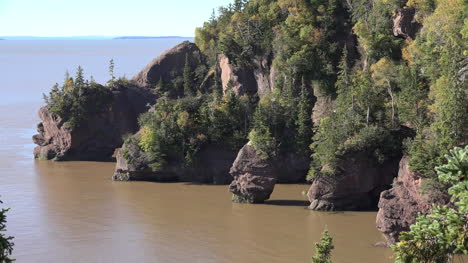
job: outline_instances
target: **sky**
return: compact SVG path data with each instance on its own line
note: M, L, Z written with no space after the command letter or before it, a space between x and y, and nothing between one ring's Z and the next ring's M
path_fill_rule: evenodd
M193 37L195 28L200 26L211 17L212 9L229 4L233 0L0 0L0 36L30 36L53 37L82 36L178 36Z

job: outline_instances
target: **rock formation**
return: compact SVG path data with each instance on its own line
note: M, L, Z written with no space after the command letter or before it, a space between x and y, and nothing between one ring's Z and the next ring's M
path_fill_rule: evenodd
M274 88L276 77L276 71L272 65L271 60L268 56L260 56L253 59L252 68L244 68L240 69L235 67L234 65L230 63L229 58L224 55L219 55L217 69L220 74L220 78L222 83L223 91L226 91L227 84L231 81L232 87L236 95L251 94L258 94L259 97L263 97L266 93Z
M141 71L132 78L130 81L140 87L152 88L161 80L166 83L171 83L175 77L183 75L183 71L187 57L190 66L193 70L198 65L206 63L206 58L195 44L188 41L185 41L166 51L152 61Z
M224 55L218 55L218 70L220 74L223 90L223 92L226 92L229 81L231 80L232 88L236 95L251 94L255 94L257 91L257 85L254 74L251 70L245 69L236 69L230 62L228 58Z
M409 157L403 157L399 165L399 170L398 177L392 188L381 193L380 200L378 205L379 209L376 220L376 225L379 231L383 233L387 241L387 245L393 244L398 241L399 236L402 231L408 231L410 227L415 221L418 213L427 213L431 207L433 203L445 204L448 200L448 196L438 196L437 200L430 200L429 196L423 194L421 188L423 181L421 177L409 170Z
M309 159L290 153L274 158L264 158L258 154L252 145L248 143L240 150L229 172L234 178L228 189L234 194L233 201L251 203L260 203L268 199L273 190L276 183L294 183L303 182L308 169Z
M117 181L157 181L161 182L170 181L178 181L213 184L227 184L231 182L232 178L229 174L229 168L234 160L237 152L212 145L208 145L202 148L196 158L193 168L186 168L183 164L179 163L170 162L159 171L155 172L149 167L150 160L146 153L141 150L138 146L130 143L125 143L122 148L118 150L117 157L117 162L114 174L112 178ZM132 156L125 156L124 151L130 152ZM133 136L139 136L138 134Z
M40 108L39 115L42 121L38 126L38 134L33 137L33 142L39 145L34 151L35 158L62 160L84 160L101 161L110 160L116 148L122 147L122 136L132 134L138 131L138 116L148 110L147 104L154 104L156 97L151 89L159 80L170 82L176 77L182 75L187 56L191 68L205 63L205 58L195 44L186 41L163 53L147 65L143 70L133 77L129 85L114 87L112 91L113 95L112 106L99 116L95 116L73 129L65 126L61 118L50 113L46 107ZM207 86L211 80L209 74L205 80Z
M370 210L375 209L381 192L389 188L393 180L397 175L399 158L393 158L386 161L382 164L377 163L364 153L354 153L343 157L338 165L340 172L335 175L326 175L315 178L312 183L307 195L311 203L309 208L315 210Z
M38 145L34 150L34 157L40 159L106 161L111 160L115 149L121 146L123 136L137 131L138 127L137 119L139 115L147 110L146 104L155 102L155 97L149 90L132 87L125 87L122 86L113 88L112 92L113 96L113 101L110 107L101 114L94 116L73 129L65 125L60 117L50 113L45 105L39 111L39 116L42 122L37 125L38 134L33 136L33 142Z
M393 32L394 36L399 36L399 37L415 39L416 34L421 27L421 25L414 21L415 14L416 10L411 7L407 7L403 8L398 8L393 18Z

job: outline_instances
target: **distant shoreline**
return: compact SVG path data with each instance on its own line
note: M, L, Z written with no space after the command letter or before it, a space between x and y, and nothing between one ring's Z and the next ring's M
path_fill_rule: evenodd
M23 36L0 36L0 40L137 40L172 39L191 39L195 37L172 36L83 36L61 37L45 37Z
M113 38L114 40L131 39L172 39L179 38L183 39L194 38L192 37L174 36L120 36L122 37L117 37Z

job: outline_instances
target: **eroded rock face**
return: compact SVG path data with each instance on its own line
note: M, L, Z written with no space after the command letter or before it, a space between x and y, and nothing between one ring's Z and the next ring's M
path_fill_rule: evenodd
M218 70L221 75L221 79L223 90L223 92L226 92L229 81L231 80L232 88L236 95L253 94L257 92L257 85L254 74L251 70L245 69L235 69L234 65L232 65L227 57L223 55L218 55Z
M318 125L321 119L329 115L333 110L335 103L335 102L331 96L326 94L322 91L318 85L313 85L314 106L313 105L312 115L312 119L314 124Z
M257 154L253 146L249 142L240 150L229 172L234 178L228 190L234 194L233 201L251 203L259 203L268 199L273 190L276 183L293 183L304 182L308 167L309 162L308 158L299 156L295 154L291 153L272 159L272 158L266 159Z
M394 36L399 36L399 37L415 39L416 34L421 27L421 25L413 20L414 18L416 10L411 7L401 8L397 9L395 14L393 18L393 32Z
M100 114L92 117L73 129L67 126L60 117L50 113L45 105L39 111L39 116L42 122L38 124L38 134L33 136L33 142L38 145L34 150L34 156L39 159L105 161L111 160L115 149L121 146L123 142L122 138L124 135L131 134L137 131L138 127L137 119L139 115L147 110L146 104L155 102L155 97L149 90L132 87L117 87L112 90L113 100L111 106Z
M224 93L226 90L227 84L231 81L233 87L233 91L238 95L249 94L256 94L261 98L269 91L274 89L277 73L276 69L272 65L270 56L260 56L253 59L252 64L253 64L252 68L236 69L225 55L218 55L218 72L220 72L220 76Z
M155 173L150 167L151 162L148 155L137 146L132 144L125 143L116 156L117 162L114 174L112 178L117 181L155 181L159 182L176 181L190 182L212 184L227 184L231 182L232 178L229 174L229 168L236 156L236 152L231 150L222 148L214 145L206 145L197 155L193 168L185 168L183 163L170 162L161 169ZM131 160L127 160L124 155L125 150L129 153Z
M379 209L376 220L376 225L379 231L383 233L387 241L387 245L391 245L398 241L399 236L402 231L408 231L410 226L415 223L418 213L427 213L431 207L433 203L445 204L448 197L439 196L437 200L432 200L426 195L421 192L421 187L423 179L409 170L409 157L404 157L400 160L398 177L392 188L381 193L380 200L378 205Z
M131 82L140 87L144 87L149 88L153 87L161 80L166 83L170 83L176 76L182 76L186 60L186 56L188 56L188 60L191 67L193 69L198 65L205 63L206 59L199 49L195 44L185 40L184 42L166 51L148 64L145 68L132 78Z
M257 176L249 173L246 173L236 177L229 187L229 191L233 193L233 201L241 203L261 203L270 198L271 194L278 179L274 178L261 176Z
M344 157L339 165L341 171L337 175L321 176L314 179L307 195L311 203L309 208L315 210L323 210L327 211L336 210L347 210L352 211L376 209L379 198L381 192L389 188L393 180L397 175L399 158L394 158L384 162L383 164L379 164L373 161L367 155L362 154L351 154Z

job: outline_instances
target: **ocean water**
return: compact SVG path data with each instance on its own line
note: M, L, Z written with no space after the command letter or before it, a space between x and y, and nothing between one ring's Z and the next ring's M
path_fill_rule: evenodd
M374 227L376 212L325 213L306 210L307 202L301 192L308 189L308 185L278 185L269 202L261 205L245 205L232 203L226 186L196 185L183 183L113 182L111 178L115 164L94 162L55 162L34 160L32 154L34 146L31 140L38 122L37 111L42 104L42 93L47 92L54 83L62 81L66 69L71 73L80 64L88 77L91 73L98 82L105 82L109 77L107 70L109 60L114 58L116 75L132 76L163 51L178 43L181 39L158 40L80 40L0 41L0 169L0 195L4 203L2 207L12 207L8 213L7 234L15 236L14 256L21 262L211 262L240 262L301 263L310 262L314 251L313 243L318 241L324 228L328 228L334 238L335 248L333 258L335 263L359 262L363 263L392 262L390 249L372 247L383 238Z
M110 60L113 59L115 64L114 75L130 78L134 75L153 59L169 48L185 40L193 41L192 37L185 39L178 38L172 39L130 40L12 40L0 41L0 87L1 97L0 104L11 104L21 102L41 102L43 93L47 93L54 84L63 82L67 70L73 77L78 66L82 67L87 78L91 76L98 82L105 83L110 77L108 70Z

